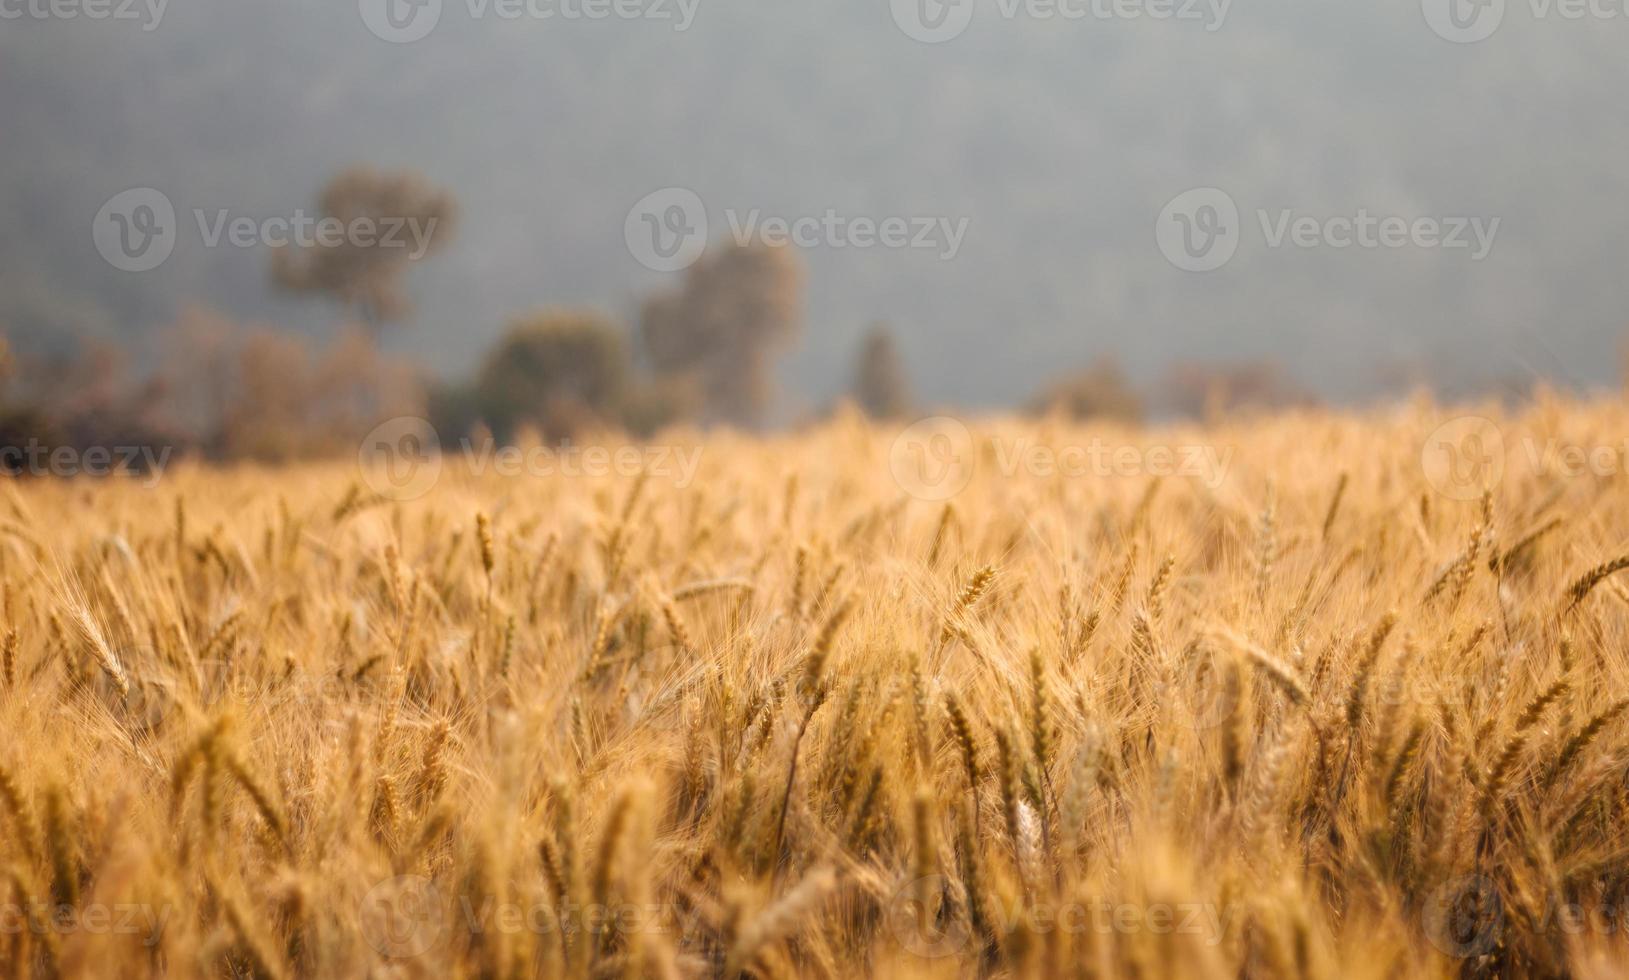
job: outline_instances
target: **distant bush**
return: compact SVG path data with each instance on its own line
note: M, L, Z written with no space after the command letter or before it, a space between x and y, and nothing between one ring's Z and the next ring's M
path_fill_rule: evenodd
M856 402L869 416L879 419L895 419L910 413L913 400L903 361L893 335L885 324L876 324L867 334L862 344L855 369L853 392Z
M153 404L166 429L183 434L187 443L214 457L272 460L351 453L366 432L385 418L424 412L424 388L416 368L405 360L383 354L360 328L348 329L324 347L298 335L259 325L241 325L210 311L189 310L165 337L166 356L156 377Z
M588 310L544 309L514 321L470 382L437 386L429 397L431 422L442 434L458 438L484 428L499 442L511 443L525 430L533 430L547 440L569 440L588 430L617 427L645 437L666 426L696 417L706 402L696 378L685 375L648 375L634 370L623 329L602 314Z
M7 346L0 365L0 448L37 446L46 448L135 447L180 447L187 443L187 435L168 424L158 406L164 386L155 378L137 376L126 353L106 343L86 343L72 353L40 356L15 353Z
M192 309L163 334L157 369L143 374L127 352L107 344L86 344L67 356L17 356L0 392L0 444L21 445L32 439L42 444L83 449L94 447L164 447L222 458L284 459L355 451L358 440L383 418L423 411L422 387L415 370L405 362L380 354L369 337L354 328L320 349L299 336L263 327L242 325L207 310Z
M499 440L508 441L521 426L531 424L553 439L568 437L586 425L619 421L629 375L629 357L623 332L610 320L592 311L547 309L517 319L487 356L476 377L474 391L456 396L485 423Z
M1059 413L1074 419L1107 419L1129 422L1141 420L1144 410L1143 401L1114 360L1103 357L1084 370L1055 380L1031 403L1032 410L1038 413Z

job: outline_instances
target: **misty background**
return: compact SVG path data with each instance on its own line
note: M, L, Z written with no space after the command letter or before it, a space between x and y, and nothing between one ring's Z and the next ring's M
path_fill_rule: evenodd
M367 31L354 0L288 0L248 4L170 0L161 21L0 20L0 325L20 348L106 338L140 352L190 305L319 337L346 317L333 303L276 289L265 249L203 248L191 209L266 217L310 209L333 174L358 164L418 171L458 200L457 237L404 277L415 312L382 333L381 346L447 377L469 373L517 312L544 306L596 307L624 324L637 320L641 298L682 278L642 268L623 241L628 208L656 188L689 187L706 203L715 241L729 232L725 214L966 217L967 235L953 261L932 250L804 248L806 310L799 340L777 361L782 415L816 408L845 390L869 323L890 323L915 390L925 403L1018 405L1057 372L1109 355L1144 383L1176 361L1274 361L1327 400L1361 400L1426 380L1450 396L1536 376L1583 387L1617 381L1629 302L1625 221L1629 20L1535 18L1525 0L1513 3L1499 32L1481 44L1451 44L1428 29L1417 0L1237 0L1214 32L1202 21L1001 19L987 2L958 39L924 45L900 31L885 0L701 0L686 32L669 20L472 19L463 0L448 0L436 30L413 44L389 44ZM1381 215L1499 217L1498 241L1485 261L1455 250L1267 249L1255 210L1350 216L1360 207ZM1226 267L1202 275L1178 270L1155 247L1154 223L1167 200L1201 185L1229 191L1244 216L1244 244ZM142 275L114 270L92 246L91 219L114 193L143 185L165 192L181 216L181 238L168 262Z

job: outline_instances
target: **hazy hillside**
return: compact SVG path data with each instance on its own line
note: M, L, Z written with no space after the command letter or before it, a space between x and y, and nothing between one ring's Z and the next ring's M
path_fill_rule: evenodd
M307 330L333 316L324 303L272 295L264 249L202 248L191 208L263 217L311 207L322 181L351 162L416 167L457 193L463 211L457 242L412 276L419 315L390 342L449 371L464 369L511 312L542 303L593 304L630 317L639 293L668 280L636 264L622 240L628 207L657 187L688 186L706 201L715 238L726 233L725 208L779 215L936 216L968 223L954 261L920 249L809 249L809 325L785 372L795 399L816 403L841 386L867 321L892 320L923 395L975 403L1019 400L1054 370L1112 351L1145 378L1175 349L1197 358L1276 357L1334 398L1370 391L1388 364L1426 362L1449 382L1536 372L1586 384L1612 379L1629 293L1621 268L1629 236L1608 202L1623 197L1629 133L1595 121L1620 118L1629 21L1568 21L1513 3L1498 34L1479 45L1450 44L1427 28L1418 5L1239 0L1215 32L1196 22L1004 19L984 5L965 34L943 45L918 44L897 28L886 0L701 0L687 32L666 21L473 20L464 0L448 0L435 32L411 45L371 37L353 1L304 0L235 5L173 0L155 31L130 22L0 20L0 214L11 233L0 244L0 323L40 339L87 331L133 341L189 300ZM1497 216L1498 238L1484 261L1454 250L1267 248L1255 211L1348 216L1361 207L1385 216ZM114 192L146 184L166 192L183 214L181 243L163 267L137 276L110 268L91 246L90 219ZM1207 184L1229 190L1243 214L1243 245L1227 267L1203 275L1178 271L1155 247L1154 221L1173 195Z

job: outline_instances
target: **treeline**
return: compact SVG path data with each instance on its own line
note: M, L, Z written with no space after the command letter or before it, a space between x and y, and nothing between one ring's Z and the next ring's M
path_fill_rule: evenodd
M544 308L516 316L470 378L452 381L428 378L418 364L381 350L381 333L412 312L403 285L409 267L442 248L458 224L454 199L416 175L359 168L338 175L318 197L323 216L401 221L435 231L418 254L349 242L286 246L271 253L272 280L282 288L325 295L355 324L320 343L270 326L238 323L211 310L187 310L141 357L102 342L86 344L70 355L33 355L0 349L0 448L30 444L68 447L159 446L216 459L281 460L352 453L364 434L383 419L407 415L427 417L445 439L483 430L505 443L527 430L553 441L614 428L642 438L677 423L761 430L775 417L775 360L795 344L803 327L806 275L793 249L759 244L712 246L673 287L646 298L631 325L588 309ZM1148 398L1109 360L1049 382L1027 406L1032 412L1133 421L1155 411L1199 416L1308 403L1311 397L1270 364L1223 368L1184 364L1167 373ZM857 351L849 397L857 408L878 419L902 419L918 411L904 356L887 326L872 326Z
M145 368L129 352L104 344L87 345L72 355L30 355L7 351L0 365L0 447L37 445L68 448L155 446L217 459L284 459L354 451L358 439L382 418L422 412L425 388L416 365L380 352L373 337L357 326L321 346L272 327L240 324L206 310L191 310L160 334L151 366Z
M643 436L674 423L726 424L752 429L766 425L774 403L774 358L792 344L801 328L805 276L796 254L789 248L755 244L714 249L691 266L676 289L651 296L642 305L637 329L630 331L602 314L586 310L546 309L517 317L468 382L432 390L429 416L440 432L464 433L481 424L506 441L524 426L534 427L550 438L568 438L584 429L611 426Z

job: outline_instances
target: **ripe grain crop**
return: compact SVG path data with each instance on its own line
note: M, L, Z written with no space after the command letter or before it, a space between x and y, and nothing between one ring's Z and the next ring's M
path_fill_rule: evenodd
M1629 544L1629 487L1620 476L1547 472L1514 451L1497 479L1471 492L1440 493L1420 461L1442 410L1416 403L1359 415L1315 412L1160 431L1006 419L975 424L975 440L1208 444L1230 450L1224 479L1010 472L981 469L951 503L912 497L892 465L894 430L847 415L786 437L703 436L699 479L681 489L657 477L509 478L447 470L422 499L393 501L351 464L172 468L159 483L9 481L0 494L0 973L20 977L1292 977L1609 976L1628 953L1629 593L1615 587ZM1606 432L1629 424L1623 405L1545 397L1522 411L1483 409L1509 433Z

